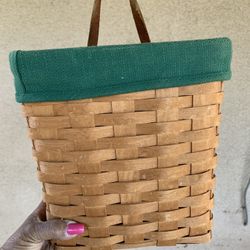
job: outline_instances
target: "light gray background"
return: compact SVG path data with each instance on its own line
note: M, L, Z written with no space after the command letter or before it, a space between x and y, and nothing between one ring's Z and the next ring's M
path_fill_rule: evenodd
M233 74L232 80L225 83L225 96L222 110L223 116L220 132L219 162L217 168L217 187L215 197L213 241L209 244L196 246L188 246L187 249L250 249L250 226L244 227L242 223L242 213L240 203L241 189L250 173L250 115L250 80L250 0L139 0L151 37L153 41L163 41L184 40L227 36L231 38L233 43L233 60L232 64ZM31 143L27 136L26 123L21 114L20 107L15 101L13 80L8 63L8 54L11 50L20 49L38 49L86 46L88 27L93 0L0 0L0 160L0 246L7 238L35 207L40 200L41 195L40 188L36 175L36 165L32 158ZM139 43L127 0L104 0L101 18L100 44ZM250 193L247 200L250 207Z

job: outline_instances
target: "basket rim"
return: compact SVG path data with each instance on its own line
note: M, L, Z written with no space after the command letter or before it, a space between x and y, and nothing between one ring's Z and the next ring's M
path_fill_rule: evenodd
M154 89L175 87L208 82L229 80L231 76L232 42L228 37L219 37L215 38L160 42L155 42L139 44L101 45L103 46L77 47L61 48L34 50L14 50L9 53L9 61L11 70L13 74L16 93L15 92L16 101L20 103L32 102L53 101L73 100L85 98L89 98Z

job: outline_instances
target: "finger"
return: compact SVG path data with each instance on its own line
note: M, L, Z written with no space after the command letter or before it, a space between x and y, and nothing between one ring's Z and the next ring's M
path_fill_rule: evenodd
M33 214L37 215L40 220L42 221L46 221L46 202L45 204L42 200L34 211Z
M38 218L42 221L46 221L46 203L42 201L41 201L39 205L38 206L35 211L37 212L37 214Z
M39 221L46 221L46 202L45 204L42 200L39 204L34 210L28 217L27 219L29 220L33 220L35 219Z
M51 241L44 241L43 246L42 244L41 250L54 250L55 249L54 246L49 242Z
M51 220L44 222L38 222L34 224L33 231L33 237L35 241L40 242L38 241L50 240L54 239L55 240L65 240L73 238L80 234L84 233L84 229L85 229L83 224L75 223L77 222L71 221L62 220L54 219L56 220Z

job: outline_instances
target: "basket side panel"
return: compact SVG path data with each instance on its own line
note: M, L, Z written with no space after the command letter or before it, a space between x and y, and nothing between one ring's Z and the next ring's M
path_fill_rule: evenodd
M147 246L163 246L194 243L203 243L210 240L212 224L213 192L216 177L214 172L217 162L216 148L218 144L220 119L221 113L220 108L223 98L222 82L218 81L181 87L159 89L87 99L54 102L28 103L22 105L23 114L27 120L29 136L33 143L32 152L34 159L37 163L37 173L43 189L43 198L47 205L47 219L57 218L74 220L87 225L84 234L69 241L54 241L56 249L106 249L129 248Z

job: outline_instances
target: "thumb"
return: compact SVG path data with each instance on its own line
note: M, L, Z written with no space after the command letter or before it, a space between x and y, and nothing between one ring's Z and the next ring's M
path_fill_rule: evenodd
M85 228L83 224L80 224L73 221L61 220L55 219L53 220L45 221L41 221L34 224L33 229L32 227L30 228L34 231L29 233L31 234L29 235L33 235L33 240L39 242L39 241L52 240L52 239L57 240L66 240L71 239L83 233Z

